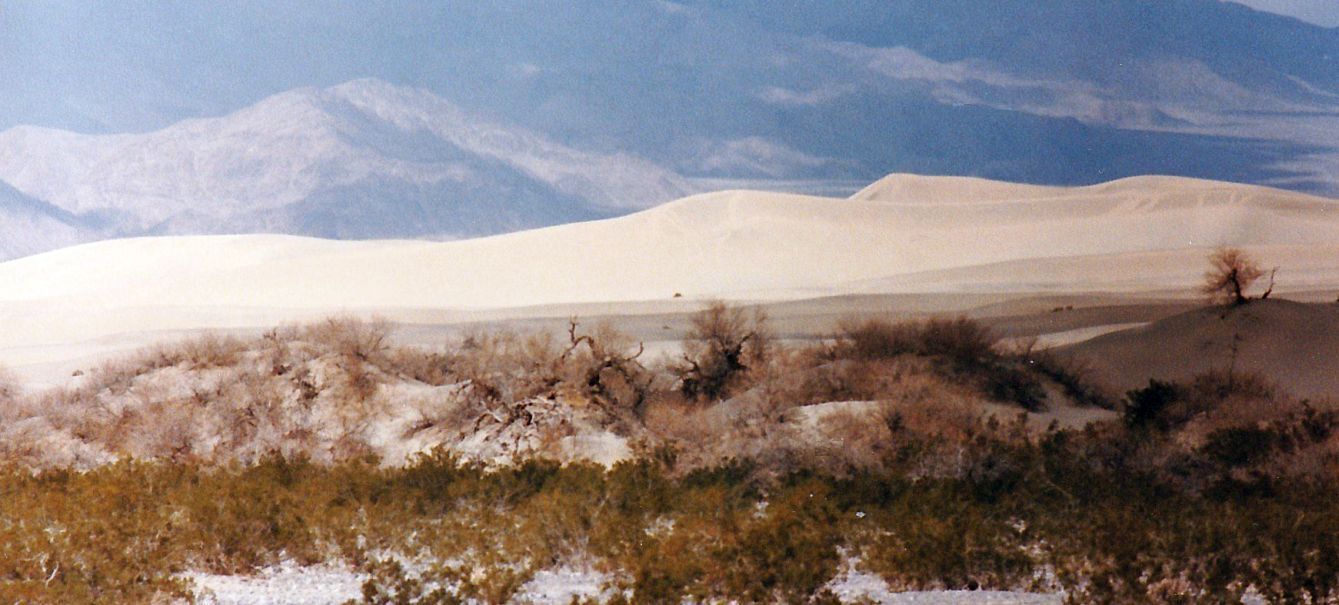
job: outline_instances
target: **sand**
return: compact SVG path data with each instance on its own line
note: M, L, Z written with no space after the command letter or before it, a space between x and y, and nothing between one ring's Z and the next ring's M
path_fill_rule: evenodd
M891 175L847 199L733 190L694 196L623 217L462 241L332 241L275 235L140 238L99 242L0 263L0 364L52 376L109 353L199 329L249 330L343 313L377 315L415 326L457 326L469 323L583 317L639 317L643 334L716 298L769 305L782 332L806 338L830 329L841 316L874 313L895 316L942 313L1014 318L1007 335L1070 332L1055 342L1151 320L1158 305L1191 296L1212 247L1222 244L1242 245L1269 266L1280 265L1280 293L1305 290L1321 297L1339 288L1339 201L1258 187L1169 177L1141 177L1088 187L1038 187L964 178ZM1021 318L1049 313L1048 305L1087 307L1151 305L1135 315L1089 311L1084 321Z
M1270 299L1232 308L1207 308L1191 310L1134 329L1110 333L1060 349L1083 358L1091 370L1091 377L1116 393L1147 386L1149 379L1184 381L1196 374L1213 370L1257 373L1298 397L1316 400L1339 396L1339 303L1303 303Z

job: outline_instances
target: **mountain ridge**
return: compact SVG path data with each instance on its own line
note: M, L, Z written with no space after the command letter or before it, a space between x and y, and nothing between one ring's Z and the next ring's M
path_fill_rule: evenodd
M459 237L598 218L661 202L694 191L693 185L670 172L634 156L594 154L562 146L536 134L484 121L425 91L363 79L324 89L306 88L272 96L252 106L217 118L193 119L142 135L85 135L34 127L18 127L0 133L0 179L20 192L77 217L98 217L107 224L102 236L244 232L279 232L331 237Z
M0 100L0 125L36 123L97 132L152 131L186 118L225 114L280 92L306 86L328 86L369 75L432 92L462 109L537 133L561 145L605 155L631 154L690 178L871 181L891 171L960 175L1042 184L1085 185L1131 175L1161 173L1259 184L1332 195L1339 194L1339 31L1217 0L1115 0L1085 3L848 0L832 3L690 0L632 5L598 1L553 10L533 0L517 0L499 5L426 4L410 6L350 5L319 10L291 6L277 23L270 8L184 5L142 11L89 6L87 22L72 24L60 10L37 5L12 7L19 36L47 44L17 45L0 54L0 71L30 84ZM153 70L144 64L146 38L186 53L162 53ZM217 78L183 81L181 74L197 73L202 55ZM245 75L230 74L229 65L248 66ZM119 27L91 29L112 18ZM74 74L53 82L48 73Z

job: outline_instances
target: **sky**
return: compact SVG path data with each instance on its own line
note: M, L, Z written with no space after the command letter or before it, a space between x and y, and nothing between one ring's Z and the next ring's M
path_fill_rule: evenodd
M793 0L586 0L558 5L550 0L437 1L311 0L217 3L182 0L0 0L0 81L10 85L0 96L0 131L29 124L93 134L150 132L188 118L223 116L274 94L368 77L424 89L486 119L538 132L562 144L599 153L629 153L688 175L713 178L866 179L893 171L956 174L1059 184L1089 183L1135 173L1158 172L1339 192L1339 172L1331 155L1339 122L1339 29L1339 0L1083 0L1055 3L1024 0L844 0L838 5ZM1242 5L1308 20L1314 25L1252 12Z
M1339 0L1234 0L1237 2L1259 10L1272 12L1289 16L1327 27L1339 27Z

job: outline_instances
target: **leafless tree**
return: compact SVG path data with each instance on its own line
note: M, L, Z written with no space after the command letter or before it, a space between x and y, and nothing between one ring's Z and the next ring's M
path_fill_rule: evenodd
M1244 292L1265 273L1256 261L1239 248L1225 247L1216 250L1209 256L1210 268L1204 275L1204 280L1199 291L1213 302L1237 306L1247 303L1249 299Z
M606 329L599 337L589 334L577 334L578 323L575 318L569 320L568 335L569 346L559 357L568 367L569 379L597 400L616 403L639 412L650 386L651 374L636 360L645 352L644 344L639 342L635 353L627 353L613 329Z

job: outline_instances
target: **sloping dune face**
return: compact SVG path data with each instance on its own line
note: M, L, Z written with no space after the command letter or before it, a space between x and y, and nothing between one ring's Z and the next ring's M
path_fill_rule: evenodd
M1198 374L1211 371L1258 373L1303 398L1325 398L1339 392L1339 304L1305 304L1282 300L1264 300L1233 308L1205 308L1178 315L1138 328L1104 335L1065 349L1087 361L1094 378L1116 393L1147 386L1149 379L1185 381Z
M224 326L348 310L440 309L494 309L552 304L709 298L781 300L859 292L996 290L1001 291L1078 291L1113 283L1089 278L1130 272L1140 278L1119 286L1124 289L1181 287L1189 291L1202 268L1204 249L1226 243L1304 257L1306 250L1339 242L1339 202L1271 189L1177 178L1149 177L1079 188L1036 187L962 178L891 175L847 200L738 190L698 195L625 217L455 242L385 241L343 242L281 236L228 236L145 238L88 244L0 264L0 312L13 320L8 342L45 342L41 336L63 332L87 339L119 331ZM1312 259L1309 271L1314 286L1339 274L1330 264Z

